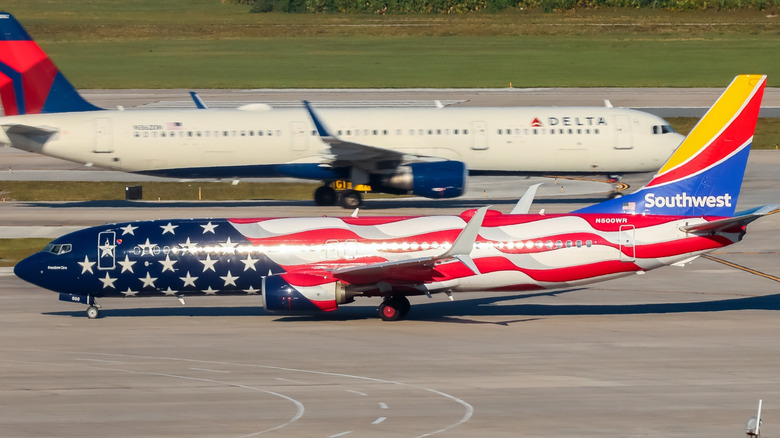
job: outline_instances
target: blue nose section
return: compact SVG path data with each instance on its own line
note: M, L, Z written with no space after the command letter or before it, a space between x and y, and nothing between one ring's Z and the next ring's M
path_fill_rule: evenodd
M43 259L45 254L37 253L22 260L14 266L14 274L18 277L30 283L40 286L43 278L44 270L44 263Z

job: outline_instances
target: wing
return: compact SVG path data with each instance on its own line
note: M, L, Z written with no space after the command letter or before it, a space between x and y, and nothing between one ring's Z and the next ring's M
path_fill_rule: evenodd
M335 135L333 131L329 129L316 113L308 101L303 101L322 141L330 146L331 163L332 167L354 166L374 172L383 172L394 173L406 156L396 151L343 140Z
M692 225L682 226L681 230L687 232L705 234L714 234L718 232L726 231L732 229L736 230L758 219L763 216L776 213L780 210L780 205L767 205L738 213L735 217L721 219Z
M381 263L337 269L332 272L333 277L351 284L373 286L383 283L394 284L415 284L431 282L434 269L437 264L458 260L471 270L475 274L479 274L478 269L470 256L486 213L489 207L481 207L474 215L466 225L449 249L440 255L433 257L418 258L407 260Z

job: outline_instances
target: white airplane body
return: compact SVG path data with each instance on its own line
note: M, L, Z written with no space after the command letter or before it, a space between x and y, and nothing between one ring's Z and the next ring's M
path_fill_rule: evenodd
M321 206L336 203L336 195L329 183L342 179L367 191L444 198L460 196L465 190L467 173L559 174L574 173L616 174L654 171L661 166L683 139L662 118L635 110L610 107L484 107L329 109L274 109L260 103L230 110L202 109L184 110L103 110L85 101L11 14L0 14L0 94L6 116L0 119L0 142L20 149L108 169L179 178L234 178L283 176L319 180L325 183L315 194L315 201ZM360 204L360 194L353 189L340 193L341 205L351 208ZM204 108L203 102L196 99L196 106Z

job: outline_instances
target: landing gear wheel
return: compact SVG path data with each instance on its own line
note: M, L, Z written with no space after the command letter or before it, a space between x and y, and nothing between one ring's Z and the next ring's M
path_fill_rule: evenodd
M335 190L331 186L323 185L315 190L314 195L314 200L316 205L321 206L330 206L335 205L337 198Z
M393 297L386 298L380 305L378 310L380 318L384 321L395 321L400 319L406 315L409 311L411 306L408 300L405 296L391 296Z
M360 207L362 204L362 195L358 192L354 190L347 190L340 193L339 198L339 204L344 208L352 209Z
M99 317L99 310L97 307L93 306L89 306L86 311L86 314L89 319L95 319Z
M379 309L379 314L380 318L384 321L395 321L400 319L402 312L392 300L386 300L380 304Z

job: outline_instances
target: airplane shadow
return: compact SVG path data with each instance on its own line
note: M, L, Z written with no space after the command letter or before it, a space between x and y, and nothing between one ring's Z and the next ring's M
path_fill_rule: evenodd
M528 322L553 316L602 315L637 315L714 312L745 310L780 310L780 294L720 300L678 303L626 304L512 304L500 304L506 301L520 300L541 296L556 296L584 289L580 288L523 295L506 295L462 300L442 301L414 304L405 320L473 324L489 324L506 325L522 322ZM212 317L235 316L277 316L277 322L314 321L348 321L377 318L377 306L347 305L334 312L315 314L289 315L280 316L257 306L235 307L177 307L114 309L104 307L101 311L101 317L109 318L118 317ZM73 311L46 312L45 315L85 318L84 309ZM503 321L478 321L478 317L502 317L513 318Z

